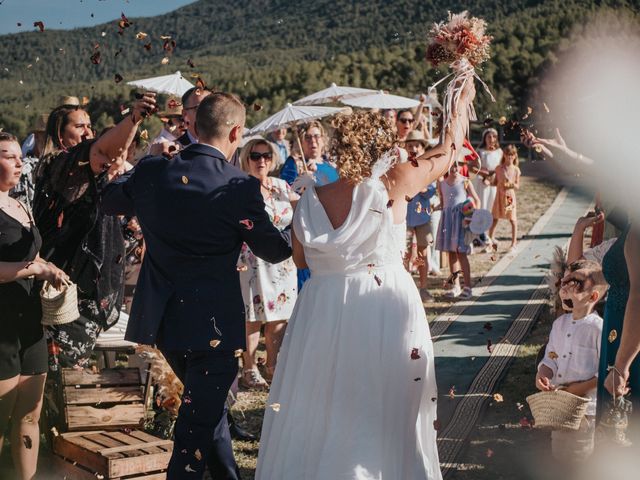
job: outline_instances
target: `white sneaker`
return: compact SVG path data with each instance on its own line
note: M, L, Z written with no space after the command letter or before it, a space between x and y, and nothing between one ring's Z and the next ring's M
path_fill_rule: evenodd
M449 290L445 292L444 296L448 298L457 298L462 292L461 286L453 284L455 285Z

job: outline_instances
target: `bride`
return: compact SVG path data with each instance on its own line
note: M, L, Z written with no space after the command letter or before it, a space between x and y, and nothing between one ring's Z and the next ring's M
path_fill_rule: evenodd
M395 134L380 114L358 113L336 119L333 149L341 180L325 186L308 188L298 204L293 223L293 257L298 268L311 268L311 278L302 290L290 320L270 394L262 431L256 480L396 480L441 479L434 426L437 398L432 342L422 302L412 277L403 269L402 252L404 248L407 200L446 172L463 141L468 123L467 108L476 93L471 81L458 102L458 110L440 145L428 151L414 163L394 164Z

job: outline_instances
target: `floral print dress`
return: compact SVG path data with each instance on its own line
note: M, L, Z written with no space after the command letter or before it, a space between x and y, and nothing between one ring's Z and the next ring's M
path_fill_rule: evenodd
M266 322L288 320L291 315L297 296L297 272L292 257L278 264L271 264L255 256L246 244L243 244L238 262L238 267L243 298L245 304L246 322ZM293 210L290 200L291 187L285 180L269 177L272 187L271 198L265 199L266 210L274 226L282 230L291 223L293 216Z

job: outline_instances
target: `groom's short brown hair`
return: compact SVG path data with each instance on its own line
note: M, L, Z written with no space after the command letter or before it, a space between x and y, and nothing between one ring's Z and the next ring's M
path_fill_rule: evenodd
M219 139L227 135L233 126L239 125L244 123L246 112L245 106L239 98L234 94L223 92L216 92L203 99L198 108L196 114L196 128L198 133L198 137L205 139Z

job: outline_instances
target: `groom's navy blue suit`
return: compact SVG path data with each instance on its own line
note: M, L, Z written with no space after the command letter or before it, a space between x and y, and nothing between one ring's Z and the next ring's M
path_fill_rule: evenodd
M176 427L174 448L168 474L169 479L200 478L207 461L214 479L237 479L239 475L232 451L224 407L228 390L237 373L236 349L245 349L245 313L236 264L242 243L246 242L254 254L270 262L280 262L292 254L286 238L273 226L265 210L259 182L228 163L220 151L208 145L193 144L171 160L160 157L145 157L135 168L107 186L103 194L103 208L107 214L137 216L145 239L146 250L137 285L126 335L127 340L150 345L157 344L186 388Z

